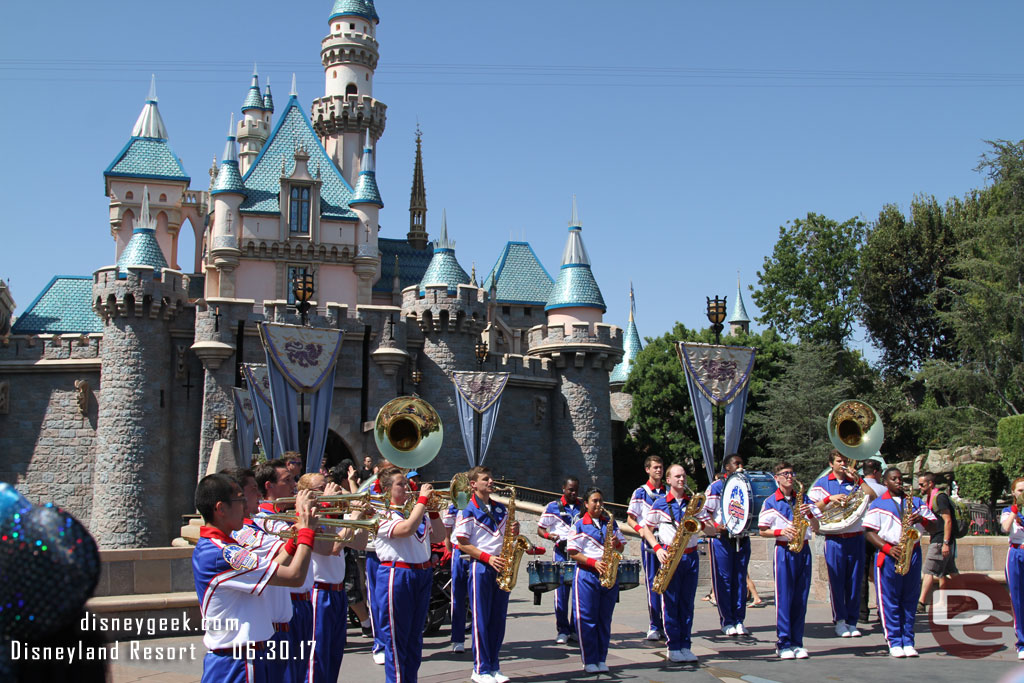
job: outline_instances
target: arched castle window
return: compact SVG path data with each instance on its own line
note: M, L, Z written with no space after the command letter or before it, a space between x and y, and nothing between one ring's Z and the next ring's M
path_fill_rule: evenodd
M128 191L125 196L126 201L127 200L131 200L135 197L134 196L132 191Z
M305 186L293 186L290 191L289 212L289 228L291 233L296 234L308 234L310 230L309 226L310 212L310 188Z
M353 83L349 83L346 87L346 96L353 95L357 94L357 86Z

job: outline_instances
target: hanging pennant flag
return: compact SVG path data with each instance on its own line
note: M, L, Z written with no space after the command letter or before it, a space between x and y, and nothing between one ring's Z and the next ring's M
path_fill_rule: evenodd
M243 376L245 380L253 409L255 425L266 460L272 460L280 457L281 451L276 445L274 434L271 403L269 374L265 365L255 364L243 364Z
M251 397L246 389L233 388L236 431L241 462L242 466L247 467L251 461L255 435L255 412Z
M342 330L331 328L319 328L264 322L259 325L260 334L266 353L276 439L282 451L299 451L299 393L305 395L301 402L309 404L309 434L306 459L306 472L318 472L321 463L326 442L334 389L334 379L343 336Z
M677 352L685 374L692 407L694 412L704 463L710 481L714 481L715 475L713 442L714 438L713 415L713 405L726 405L725 455L731 454L738 447L746 405L747 393L756 350L750 347L714 345L691 342L678 342Z
M508 381L509 373L480 372L472 371L458 371L452 373L452 380L455 387L461 432L470 468L483 464L494 430L502 393ZM475 414L481 414L479 455L476 448Z

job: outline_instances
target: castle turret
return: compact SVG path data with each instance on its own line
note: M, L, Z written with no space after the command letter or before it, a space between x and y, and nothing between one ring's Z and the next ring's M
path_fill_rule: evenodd
M620 391L628 379L633 362L642 348L641 342L634 319L635 313L635 305L632 284L630 290L630 309L628 322L623 341L623 359L613 370L610 376L610 388L612 392Z
M365 138L369 136L374 141L379 140L384 131L386 116L386 106L373 98L373 77L379 58L378 43L374 36L379 19L372 0L336 0L329 18L330 34L322 40L321 57L325 72L325 87L324 96L313 101L311 115L315 130L323 142L328 155L350 185L355 185Z
M424 295L428 286L446 285L449 294L455 294L459 284L471 284L470 277L458 262L455 256L455 242L448 239L446 221L446 212L443 211L441 237L434 242L433 256L420 284L420 294Z
M273 110L271 99L269 110L265 102L265 97L261 95L257 70L254 65L251 84L241 109L243 117L238 123L237 136L238 144L241 150L238 156L240 174L244 175L258 156L270 134L271 114ZM267 97L269 97L269 83L268 85Z
M426 249L428 242L428 234L426 228L426 218L427 208L425 187L422 158L421 139L421 131L417 125L416 136L416 149L413 178L410 201L410 227L407 237L408 242L416 249Z
M234 123L232 114L221 165L210 191L213 207L213 212L209 250L211 264L217 270L208 274L206 293L217 292L218 297L235 298L235 286L234 273L239 264L240 256L238 237L241 224L240 206L245 196L245 189L241 178L235 137L232 133Z
M143 191L142 209L137 226L117 265L99 269L93 274L93 309L103 320L102 364L96 434L96 452L92 483L94 492L89 529L103 548L128 548L167 545L171 539L175 515L180 511L166 482L177 480L174 469L180 465L169 455L173 434L169 406L173 380L170 325L187 304L187 282L180 272L169 269L152 232L155 223L149 212L149 199Z
M737 275L737 290L732 313L728 321L730 326L730 334L749 333L750 321L743 302L739 273Z
M268 76L265 91L263 98L263 107L269 118L274 113L274 106L270 83L270 79Z
M575 195L572 206L572 215L569 224L569 236L563 252L560 270L545 306L549 325L600 322L607 308L591 269L590 261L582 240L582 225L579 219Z
M150 208L155 221L154 236L167 260L173 267L177 267L177 250L178 234L187 212L182 202L191 180L168 143L168 131L159 110L154 75L147 97L126 145L121 149L104 172L105 192L110 201L109 208L111 234L115 240L115 263L132 237L134 226L139 217L143 196L143 186L147 185L151 193ZM195 218L195 211L189 214Z

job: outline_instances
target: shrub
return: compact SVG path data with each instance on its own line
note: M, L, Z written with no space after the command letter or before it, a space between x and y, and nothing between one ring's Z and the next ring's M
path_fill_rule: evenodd
M1007 479L999 465L995 463L970 463L957 466L953 475L958 486L959 496L964 499L992 505L1003 491L1007 483Z
M1007 479L1012 481L1015 477L1024 476L1024 415L1018 415L1005 417L999 420L997 442L1001 452L1000 464Z

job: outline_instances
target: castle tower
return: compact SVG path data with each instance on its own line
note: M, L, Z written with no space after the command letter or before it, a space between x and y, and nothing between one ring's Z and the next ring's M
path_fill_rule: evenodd
M600 322L606 307L592 272L581 234L582 230L574 197L568 239L563 255L561 268L546 305L547 324L529 329L529 354L550 358L554 364L563 406L553 411L553 429L555 449L562 459L563 474L577 473L585 479L589 472L590 480L581 485L600 484L609 500L613 497L612 484L613 478L610 412L609 373L621 360L623 353L622 329Z
M239 247L238 236L241 223L240 207L245 195L245 190L241 177L235 137L232 133L234 123L232 114L221 165L210 191L213 208L209 253L216 272L208 271L211 281L207 283L207 292L216 291L221 298L235 298L235 271L238 267L241 253ZM254 86L258 99L258 84Z
M261 95L257 70L254 65L251 84L241 109L243 115L238 124L237 135L237 140L241 150L238 156L239 169L242 176L246 173L259 154L270 133L271 115L273 110L272 99L269 99L270 107L266 107L266 100L270 98L269 83L266 96Z
M628 322L623 341L623 359L613 370L610 376L610 391L619 393L628 379L633 362L642 348L641 341L634 321L635 313L635 304L633 291L631 283L630 292L630 309Z
M369 136L373 144L383 135L386 119L386 106L373 98L373 78L379 55L375 31L379 19L372 0L336 0L329 18L330 33L322 41L321 57L325 72L325 87L324 96L313 101L311 115L315 130L321 139L328 155L351 186L356 184L364 140Z
M420 284L420 294L425 295L427 286L447 285L448 294L455 294L459 284L473 284L469 276L458 262L455 256L455 242L447 238L446 211L442 213L442 228L440 238L434 242L433 256L424 274Z
M417 125L416 136L416 149L413 179L410 201L410 228L407 234L407 240L414 248L422 250L427 248L428 234L426 228L426 218L427 208L421 145L421 131Z
M148 185L151 215L155 222L155 237L169 263L176 268L178 234L183 221L183 197L188 190L190 179L168 142L168 131L158 108L155 77L153 77L143 108L133 128L128 142L118 153L104 172L105 192L110 201L109 208L111 234L115 240L115 262L119 259L133 234L133 229L140 216L144 185Z
M737 275L737 290L732 313L729 320L730 330L730 334L735 335L741 332L745 333L749 333L750 321L743 302L739 273Z
M187 303L187 284L181 273L169 269L156 238L156 221L151 215L148 194L144 188L140 213L131 239L122 252L117 265L99 269L94 273L93 308L103 320L102 367L96 437L96 456L93 471L93 501L90 530L103 548L127 548L167 545L171 539L174 520L168 483L173 480L174 460L167 455L173 434L167 398L172 380L170 324Z

